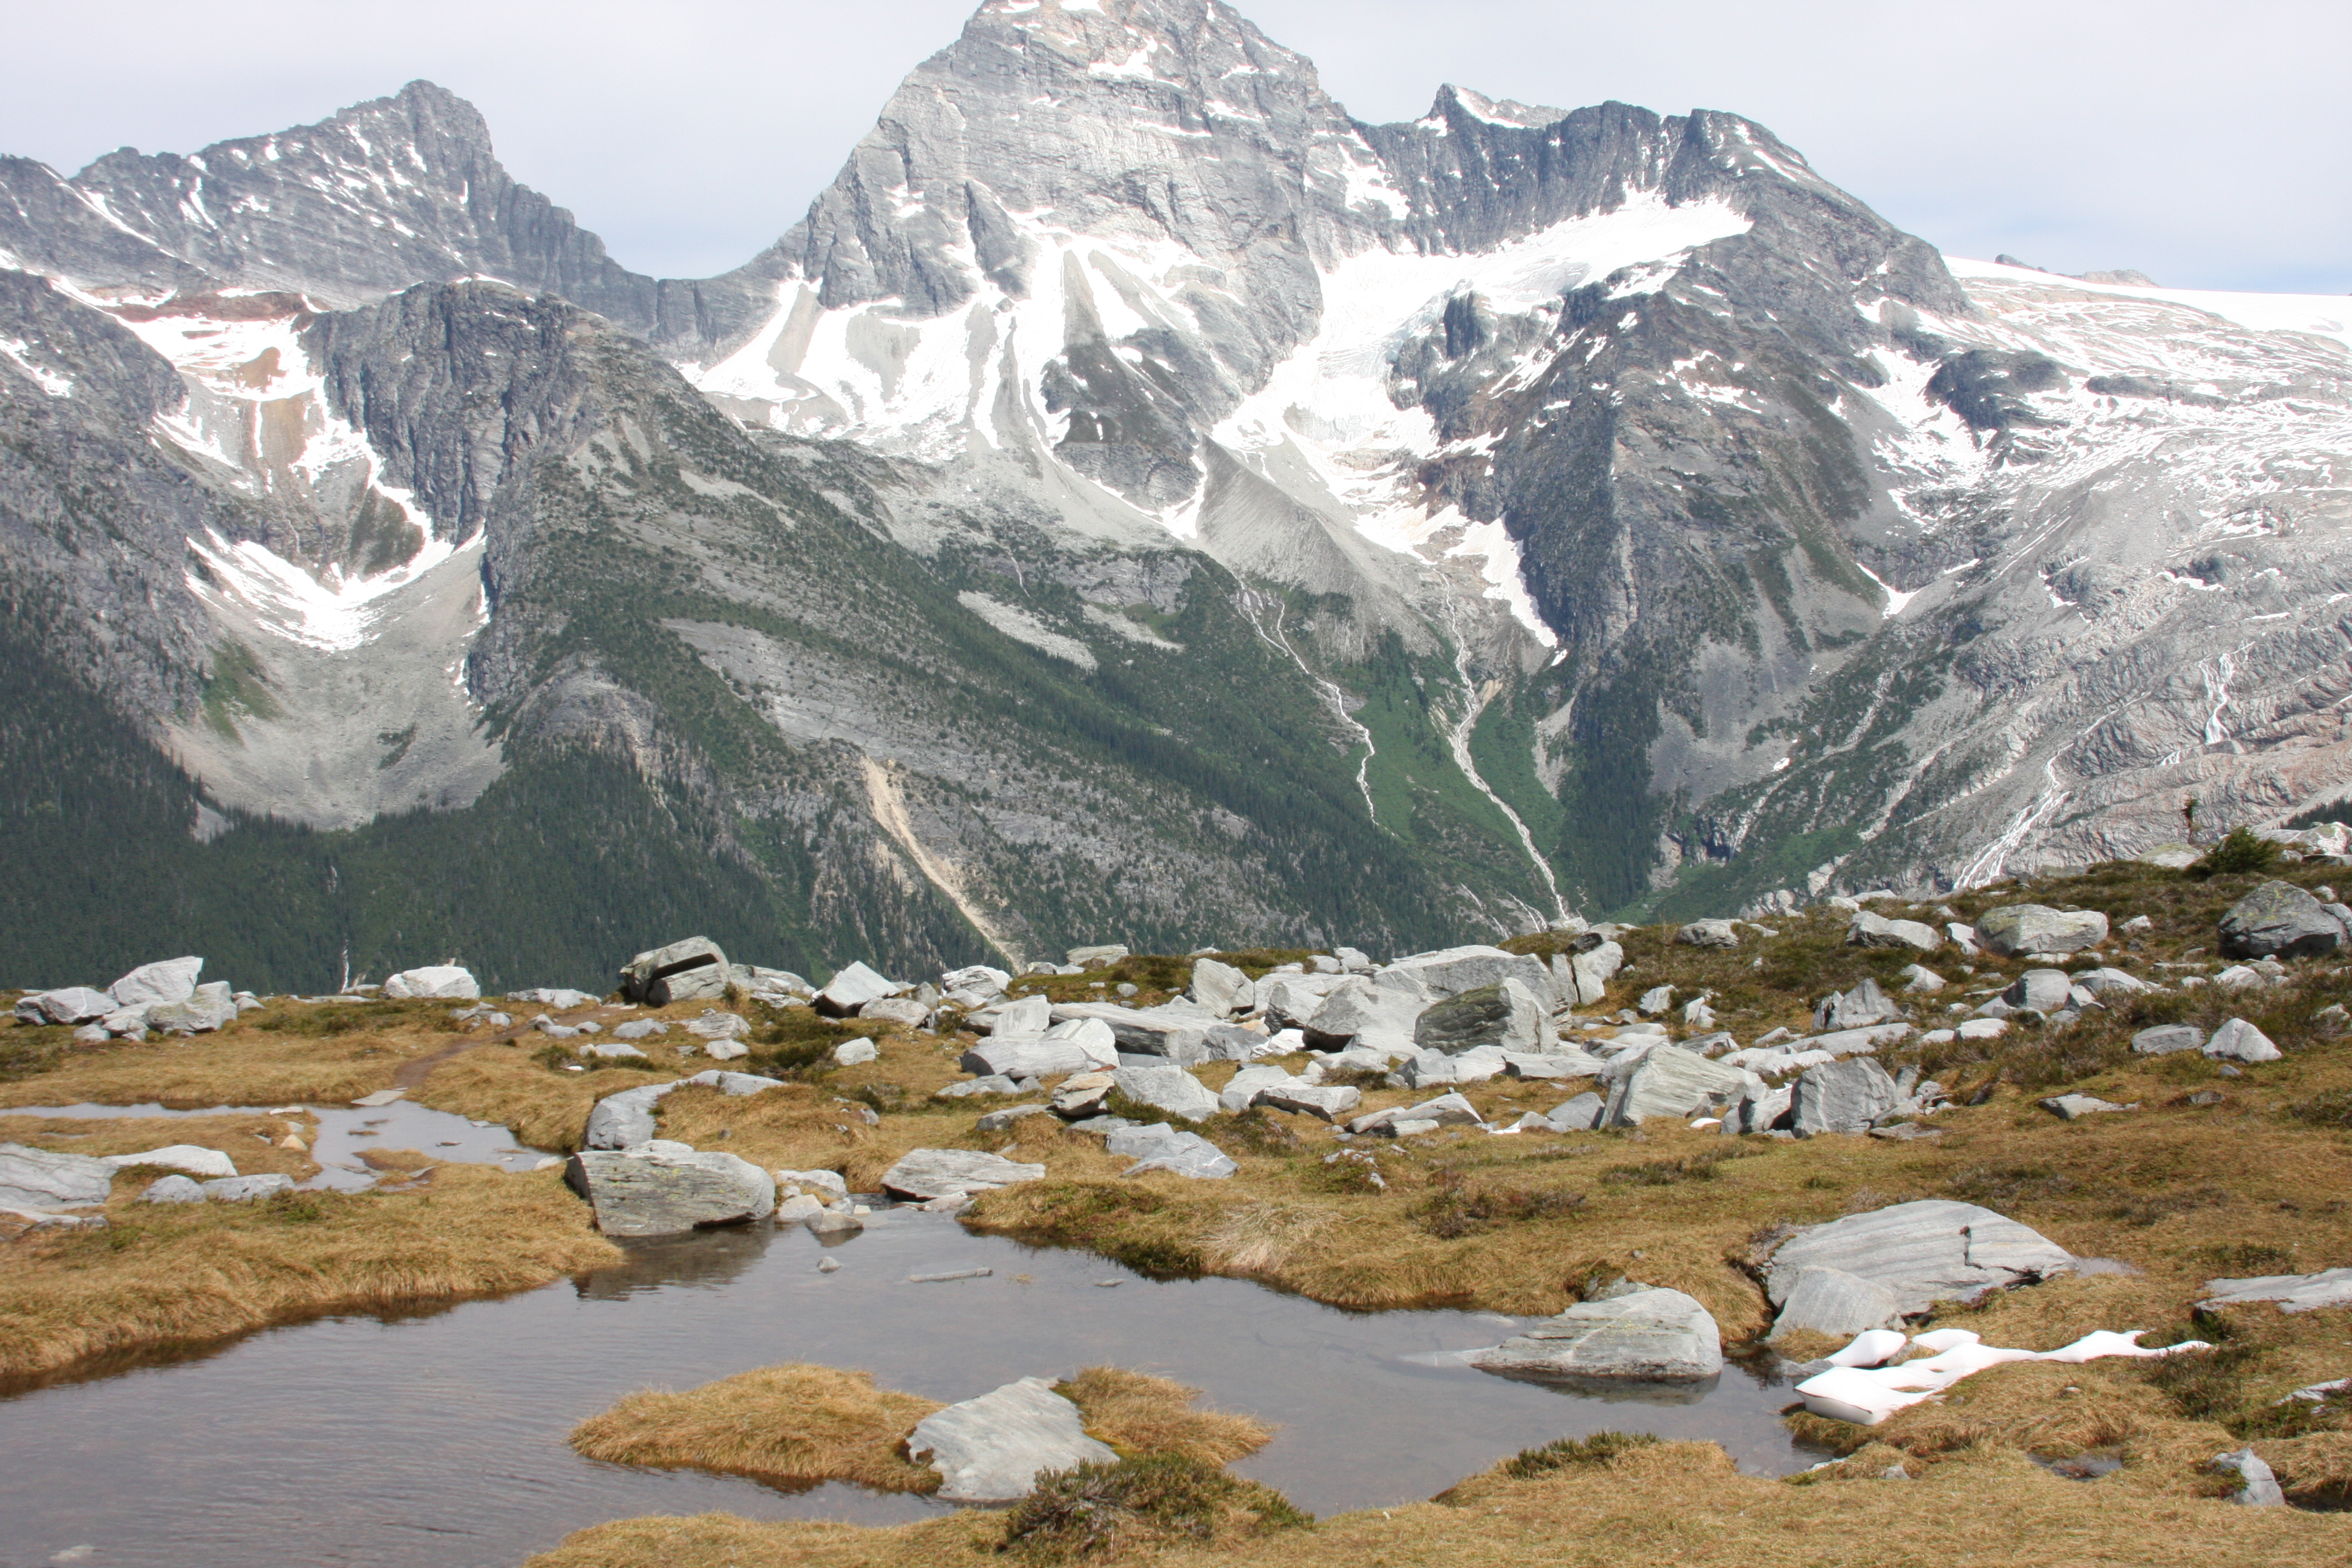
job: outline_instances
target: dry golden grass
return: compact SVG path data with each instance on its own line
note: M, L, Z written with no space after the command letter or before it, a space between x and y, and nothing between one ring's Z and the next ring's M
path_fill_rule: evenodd
M2242 1563L2301 1568L2340 1563L2352 1550L2352 1517L2246 1508L2200 1498L2151 1498L2109 1479L2086 1483L2060 1479L2012 1452L1974 1452L1929 1468L1909 1482L1841 1475L1800 1485L1741 1476L1714 1445L1662 1443L1526 1481L1490 1472L1453 1489L1448 1500L1339 1515L1312 1529L1138 1558L1175 1568L1517 1568L1533 1562L1571 1568L1621 1568L1627 1563L1717 1568L2048 1568L2053 1563L2167 1568ZM620 1568L657 1562L668 1568L927 1568L991 1552L1002 1530L995 1517L969 1511L889 1531L803 1523L761 1523L725 1515L626 1520L578 1532L528 1568Z
M198 1342L324 1312L402 1307L521 1289L620 1258L619 1249L590 1229L586 1208L561 1184L559 1172L511 1175L486 1166L438 1167L426 1188L398 1194L299 1193L250 1204L142 1205L127 1181L108 1206L109 1228L12 1244L0 1279L0 1377L17 1378L67 1368L80 1361L166 1344Z
M47 1118L0 1112L0 1142L16 1142L57 1152L99 1157L136 1152L181 1143L211 1148L228 1153L240 1174L282 1173L302 1181L319 1169L304 1152L284 1148L281 1141L293 1132L307 1144L313 1141L314 1121L307 1113L298 1111L277 1115L264 1114L110 1119ZM158 1176L171 1172L133 1166L117 1178L114 1190L121 1196L133 1196Z
M574 1428L568 1439L574 1449L589 1458L617 1464L698 1469L740 1475L794 1490L837 1479L891 1492L929 1492L940 1484L937 1472L908 1459L902 1439L917 1423L943 1405L909 1394L876 1388L870 1373L802 1363L760 1368L683 1392L646 1391L633 1394Z
M1087 1433L1126 1456L1174 1455L1219 1467L1253 1454L1273 1439L1274 1428L1251 1416L1192 1408L1201 1391L1153 1375L1115 1367L1088 1367L1055 1388L1080 1407Z
M160 1103L173 1109L219 1105L270 1106L292 1102L342 1103L389 1086L404 1061L448 1043L447 1035L431 1026L447 1021L445 1003L437 1016L422 1013L425 1004L390 1004L385 1006L404 1010L364 1030L325 1036L273 1031L263 1026L269 1022L309 1022L298 1014L329 1012L281 1001L220 1031L185 1040L157 1035L143 1042L116 1041L98 1047L75 1047L58 1053L51 1068L0 1083L0 1106Z

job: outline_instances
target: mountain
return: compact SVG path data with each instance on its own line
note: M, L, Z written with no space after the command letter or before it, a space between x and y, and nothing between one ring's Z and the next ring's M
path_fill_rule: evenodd
M308 127L174 156L114 153L74 176L0 160L0 577L13 741L0 755L16 900L0 972L38 979L193 931L288 986L457 952L511 984L593 983L618 953L698 928L764 963L935 964L1117 938L1163 948L1297 940L1423 946L1594 911L1704 914L1885 883L1923 889L2153 847L2197 795L2208 820L2271 821L2329 800L2347 778L2343 462L2352 367L2342 302L2210 297L1943 259L1736 114L1530 107L1446 86L1421 121L1365 125L1324 93L1311 65L1214 0L991 0L900 88L806 216L737 272L705 281L645 279L499 165L478 114L426 82Z

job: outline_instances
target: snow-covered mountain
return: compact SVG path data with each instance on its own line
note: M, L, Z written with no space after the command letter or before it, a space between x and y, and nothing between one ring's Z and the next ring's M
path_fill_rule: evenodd
M839 942L926 959L1128 933L1161 942L1447 934L1618 907L1697 913L1882 882L1946 886L2036 863L2133 853L2174 837L2184 795L2220 818L2276 820L2352 783L2338 704L2352 693L2341 620L2350 301L2197 294L1945 259L1826 182L1764 128L1728 113L1530 108L1448 86L1419 121L1361 124L1321 90L1311 65L1214 0L987 0L952 44L914 69L807 216L737 272L699 282L644 279L499 166L478 114L425 82L307 127L173 156L117 153L73 176L0 160L0 423L26 461L0 475L0 593L14 611L10 660L86 692L185 770L184 812L215 863L353 853L394 830L505 835L583 769L619 768L605 803L725 883L740 918L812 963ZM384 907L454 944L474 929L415 891L338 896L345 927ZM338 830L284 847L256 815ZM614 882L614 921L652 919Z

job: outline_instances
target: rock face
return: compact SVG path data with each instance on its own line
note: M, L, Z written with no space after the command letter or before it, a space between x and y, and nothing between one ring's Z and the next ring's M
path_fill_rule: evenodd
M1857 1215L1801 1231L1775 1250L1767 1267L1767 1294L1776 1307L1785 1304L1804 1269L1830 1268L1879 1284L1893 1295L1905 1316L1924 1313L1938 1300L1971 1300L1987 1291L2073 1273L2075 1261L2064 1250L2022 1225L1978 1205L1942 1200L1921 1200Z
M677 1001L717 1000L725 997L730 970L723 950L704 937L695 937L636 954L619 971L618 985L625 1001L660 1007Z
M1534 1052L1556 1039L1547 1009L1533 992L1516 978L1463 992L1422 1012L1412 1027L1415 1047L1454 1056L1481 1047L1520 1052Z
M0 1144L0 1206L40 1210L62 1210L102 1205L109 1195L115 1167L103 1160L67 1153L57 1153L13 1143Z
M594 1207L597 1227L606 1235L634 1237L657 1236L744 1223L772 1214L777 1185L769 1173L731 1153L641 1154L585 1151L572 1156L565 1165L565 1182Z
M1978 944L1995 952L2010 956L2032 952L2057 954L2070 953L2095 946L2108 937L2107 917L2096 911L2063 912L2044 906L2023 904L2000 907L1980 917L1974 924Z
M1496 1347L1469 1353L1465 1359L1486 1371L1538 1379L1664 1382L1696 1382L1717 1376L1723 1365L1718 1325L1702 1304L1682 1291L1637 1286L1604 1299L1582 1302Z
M965 1196L1013 1184L1041 1179L1046 1172L1044 1164L1017 1163L994 1154L967 1151L919 1149L909 1152L882 1175L882 1189L900 1198L925 1201L950 1196Z
M1863 1134L1878 1120L1894 1113L1901 1099L1893 1079L1874 1058L1854 1057L1813 1067L1803 1072L1792 1087L1791 1106L1794 1130L1801 1138L1830 1133Z
M1875 1329L1899 1329L1903 1315L1901 1302L1893 1291L1878 1282L1833 1268L1808 1267L1798 1270L1773 1325L1770 1337L1776 1340L1798 1330L1835 1337L1846 1337Z
M2223 915L2219 927L2220 951L2224 957L2241 959L2317 957L2331 953L2352 941L2338 919L2314 895L2287 882L2267 879L2240 900Z
M1028 1496L1039 1474L1117 1459L1115 1450L1086 1435L1079 1409L1041 1378L1026 1377L975 1398L947 1406L919 1422L907 1439L908 1452L918 1463L927 1463L943 1478L937 1495L944 1500L972 1503L1009 1501Z

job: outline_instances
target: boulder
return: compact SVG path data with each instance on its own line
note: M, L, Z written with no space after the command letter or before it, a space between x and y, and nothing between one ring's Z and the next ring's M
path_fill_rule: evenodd
M24 996L14 1005L15 1017L28 1024L79 1025L98 1022L121 1010L120 1003L109 993L78 985Z
M1130 950L1124 944L1100 944L1066 950L1065 964L1077 970L1114 964L1130 956Z
M1415 1020L1412 1035L1416 1049L1455 1055L1482 1047L1523 1053L1534 1052L1556 1040L1548 1008L1537 994L1515 978L1461 993L1427 1007Z
M207 1202L247 1202L295 1191L294 1180L284 1174L273 1173L238 1176L208 1180L198 1184Z
M837 1172L824 1169L810 1170L778 1169L772 1173L780 1184L793 1186L814 1192L822 1192L834 1200L846 1200L848 1191L845 1179Z
M624 1150L651 1141L656 1135L656 1109L663 1098L687 1084L716 1088L729 1097L744 1097L782 1086L783 1080L753 1074L710 1069L669 1083L643 1085L604 1097L591 1110L583 1133L582 1148L592 1151Z
M561 1010L570 1010L598 1003L601 998L583 992L567 988L542 987L530 990L508 993L507 999L510 1002L529 1002Z
M1517 979L1544 1003L1547 1012L1552 1003L1552 983L1548 966L1536 957L1512 954L1492 946L1466 946L1412 955L1398 960L1382 972L1409 976L1419 983L1433 1001L1440 1001Z
M2315 1310L2352 1306L2352 1268L2338 1268L2307 1275L2256 1277L2210 1279L2205 1283L2206 1299L2197 1303L2200 1308L2210 1309L2263 1301L2274 1302L2282 1312L2294 1313Z
M1169 1065L1151 1067L1120 1066L1112 1075L1117 1090L1129 1100L1182 1119L1196 1121L1219 1113L1219 1098L1182 1067Z
M1334 955L1343 973L1370 973L1375 966L1370 958L1361 951L1349 946L1340 946L1334 949Z
M114 982L108 989L120 1007L130 1008L185 1000L194 994L205 960L198 956L185 956L142 965Z
M1605 1101L1600 1094L1586 1092L1578 1095L1556 1108L1544 1118L1554 1130L1560 1131L1591 1131L1598 1127L1605 1111Z
M636 1040L666 1035L670 1027L667 1022L656 1019L641 1019L622 1024L614 1029L614 1037L623 1040Z
M1635 1066L1611 1087L1601 1126L1635 1126L1647 1116L1695 1117L1719 1113L1748 1083L1746 1074L1672 1045L1659 1045L1643 1053Z
M660 1007L677 1001L717 1000L724 997L731 971L722 950L706 938L697 937L639 953L619 971L618 984L625 1001Z
M1901 1304L1893 1292L1878 1282L1836 1268L1812 1266L1798 1270L1769 1337L1777 1341L1789 1332L1801 1330L1836 1338L1849 1338L1871 1330L1900 1328L1903 1316Z
M1412 1049L1417 1019L1427 1005L1419 994L1403 989L1382 986L1368 976L1353 975L1343 980L1326 997L1301 1030L1309 1048L1329 1052L1361 1047L1379 1049Z
M2069 1004L2074 982L2064 971L2045 968L2028 970L2000 994L2011 1008L2030 1008L2047 1014L2058 1011Z
M1207 1060L1206 1034L1218 1021L1194 1009L1166 1006L1140 1010L1111 1004L1085 1003L1053 1005L1052 1017L1055 1026L1097 1021L1109 1027L1118 1051L1159 1057L1183 1066Z
M173 1174L158 1179L141 1193L140 1201L150 1203L203 1203L206 1196L199 1184L186 1175Z
M1849 1216L1800 1231L1777 1247L1767 1266L1767 1295L1776 1307L1784 1304L1803 1269L1832 1268L1876 1282L1893 1294L1906 1316L1926 1313L1937 1300L1973 1301L1989 1291L2073 1273L2076 1263L2063 1249L2026 1226L1978 1205L1946 1200L1918 1200Z
M1208 957L1195 961L1188 994L1196 1005L1221 1018L1249 1010L1255 1004L1255 984L1243 971Z
M1849 928L1847 944L1873 948L1907 948L1922 953L1932 953L1943 945L1943 940L1931 926L1914 921L1886 919L1865 910L1856 914Z
M1115 1450L1086 1435L1080 1410L1041 1378L1026 1377L973 1399L947 1406L919 1422L906 1439L908 1454L919 1463L928 1463L943 1479L936 1495L946 1501L971 1503L1002 1502L1027 1497L1040 1474L1117 1460Z
M1392 1132L1396 1122L1425 1123L1430 1126L1457 1125L1484 1126L1485 1122L1470 1101L1457 1093L1449 1093L1414 1106L1381 1110L1357 1117L1349 1123L1349 1131L1358 1134Z
M1625 962L1622 947L1613 941L1601 941L1589 948L1574 952L1567 961L1568 981L1574 993L1572 998L1563 995L1562 999L1579 1006L1595 1005L1605 999L1607 983L1618 973Z
M1894 1113L1901 1098L1891 1077L1874 1058L1858 1056L1810 1068L1792 1085L1790 1107L1793 1129L1801 1138L1828 1133L1862 1134L1878 1119Z
M597 1228L608 1236L659 1236L750 1222L774 1212L777 1186L770 1173L730 1152L635 1153L590 1150L572 1155L565 1165L565 1182L593 1206Z
M885 997L867 1002L860 1009L858 1016L896 1023L910 1027L921 1026L930 1017L931 1009L919 1000L904 997Z
M0 1205L46 1211L61 1210L101 1205L107 1201L116 1167L104 1161L82 1155L48 1152L14 1143L0 1143Z
M749 1020L740 1015L716 1009L706 1009L702 1014L682 1025L685 1031L704 1040L712 1042L746 1038L751 1032L751 1026Z
M2286 1499L2272 1468L2249 1446L2243 1448L2217 1455L2210 1463L2216 1470L2234 1470L2245 1484L2231 1495L2231 1501L2241 1506L2267 1507L2286 1507Z
M909 1152L882 1175L881 1185L886 1192L901 1198L924 1201L952 1195L965 1196L1007 1185L1043 1178L1046 1168L1041 1163L1014 1163L994 1154L963 1150L918 1149Z
M932 1098L939 1100L948 1100L980 1095L1010 1095L1020 1091L1018 1081L1010 1077L1002 1075L987 1074L961 1083L951 1084L935 1091Z
M593 1043L580 1047L582 1054L604 1059L628 1060L646 1060L646 1052L634 1046L624 1043Z
M2267 1062L2280 1059L2283 1052L2255 1026L2240 1018L2232 1017L2222 1024L2200 1049L2209 1058L2251 1063Z
M990 993L1003 993L1013 978L1008 972L986 964L974 964L945 972L940 978L940 988L949 992L970 990Z
M1555 1049L1547 1053L1506 1053L1503 1059L1504 1071L1512 1077L1523 1079L1553 1079L1599 1076L1607 1070L1608 1064L1599 1058L1580 1050Z
M861 1233L865 1227L863 1219L854 1214L836 1209L828 1209L808 1215L801 1222L809 1232L828 1246L834 1244L828 1238L848 1239Z
M385 997L398 999L433 998L437 999L477 1000L482 993L471 972L457 964L422 967L393 974L383 984L382 993Z
M1815 1006L1815 1027L1826 1031L1845 1031L1901 1018L1901 1008L1887 996L1874 978L1866 978L1847 993L1830 995Z
M1290 1074L1276 1067L1245 1067L1235 1072L1218 1094L1219 1109L1229 1114L1238 1114L1254 1105L1258 1089L1295 1082Z
M1654 1016L1664 1014L1673 1005L1674 987L1669 984L1660 984L1643 993L1636 1005L1642 1014Z
M238 1174L232 1158L224 1152L200 1146L175 1144L140 1152L101 1157L102 1162L117 1170L143 1166L173 1170L205 1177L229 1177Z
M2108 938L2107 916L2096 911L2062 911L2034 903L1999 907L1979 917L1975 923L1974 941L1979 946L2006 956L2032 953L2064 954L2090 948Z
M1020 1121L1033 1115L1048 1113L1056 1108L1032 1103L1009 1107L983 1113L976 1121L976 1130L984 1132L997 1132L1005 1131Z
M2130 994L2157 991L2158 987L2118 969L2105 966L2090 971L2074 973L2071 983L2096 997L2104 997L2110 994Z
M1724 1109L1721 1131L1725 1136L1770 1132L1792 1116L1794 1091L1792 1084L1773 1089L1758 1084L1748 1086Z
M2042 1108L2068 1121L2095 1114L2124 1111L2137 1108L2133 1105L2117 1104L2096 1097L2076 1093L2044 1098L2039 1102Z
M813 1005L819 1013L830 1017L859 1016L866 1005L899 995L912 989L911 985L887 979L859 961L840 969L814 996Z
M1534 1379L1696 1382L1715 1378L1722 1369L1720 1332L1714 1318L1699 1301L1679 1290L1636 1287L1578 1304L1495 1347L1466 1353L1465 1361L1485 1370Z
M1205 1060L1249 1061L1267 1044L1268 1037L1240 1026L1230 1025L1217 1025L1211 1027L1204 1037Z
M1933 994L1943 990L1948 983L1943 976L1915 963L1902 972L1907 993L1920 994Z
M1137 1160L1122 1173L1130 1176L1155 1170L1167 1170L1192 1179L1223 1179L1235 1173L1238 1165L1213 1143L1194 1132L1175 1131L1168 1122L1140 1126L1126 1126L1111 1132L1105 1141L1108 1153Z
M2339 921L2311 892L2275 879L2263 882L2231 906L2219 923L2219 944L2221 956L2237 959L2317 957L2336 952L2352 939Z
M2190 1025L2172 1025L2157 1026L2140 1031L2132 1037L2132 1050L2140 1055L2162 1055L2203 1048L2207 1037L2201 1029Z
M1255 1005L1271 1028L1304 1027L1312 1023L1329 995L1349 983L1348 977L1336 975L1282 973L1270 973L1256 983Z
M832 1059L838 1066L855 1066L873 1062L878 1058L878 1049L871 1039L860 1038L844 1042L833 1049Z
M1728 949L1738 947L1739 942L1735 921L1727 919L1710 919L1690 922L1678 929L1675 940L1677 943L1705 948Z
M1043 1036L1054 1024L1052 1003L1044 994L1032 994L1002 1005L969 1020L969 1024L980 1034L1017 1037Z
M1072 1026L1056 1026L1045 1035L1026 1037L994 1035L964 1053L959 1061L962 1070L986 1076L1002 1076L1015 1079L1056 1076L1117 1067L1119 1053L1115 1037L1099 1020L1080 1020Z
M1255 1103L1278 1110L1313 1115L1328 1123L1360 1106L1361 1091L1353 1086L1309 1085L1297 1079L1286 1079L1283 1083L1261 1089L1255 1095Z

